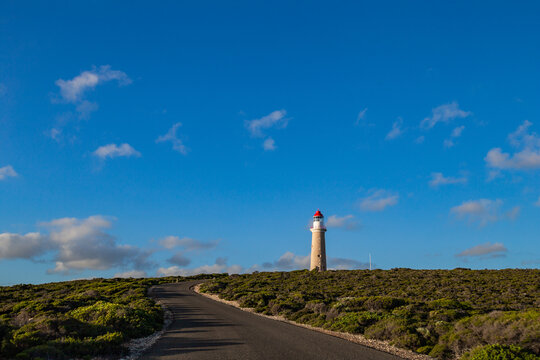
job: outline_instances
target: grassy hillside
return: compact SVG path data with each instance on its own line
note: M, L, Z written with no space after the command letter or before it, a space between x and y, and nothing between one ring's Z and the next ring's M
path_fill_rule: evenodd
M149 335L162 328L163 317L162 308L147 296L147 289L153 285L213 276L202 275L197 277L185 278L174 277L147 279L104 279L84 280L36 285L19 285L7 287L0 287L0 359L56 359L91 358L98 355L109 355L113 358L125 353L126 349L122 344L130 339Z
M313 272L303 271L235 275L210 281L201 286L202 291L217 294L228 300L238 300L243 307L250 307L261 313L284 316L290 320L338 331L363 334L369 338L388 340L395 345L442 359L457 358L469 351L463 358L478 360L499 359L540 359L540 270L489 270L477 271L465 269L446 270L426 270L395 269L386 271L373 270Z

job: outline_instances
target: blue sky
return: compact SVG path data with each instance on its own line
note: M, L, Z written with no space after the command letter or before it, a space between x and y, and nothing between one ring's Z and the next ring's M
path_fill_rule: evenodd
M540 264L540 107L540 15L538 2L336 2L137 2L49 2L3 1L0 5L0 284L47 282L90 277L181 274L218 271L236 272L304 268L310 248L309 220L318 207L326 215L329 268L364 268L370 253L376 267L447 268L537 268Z

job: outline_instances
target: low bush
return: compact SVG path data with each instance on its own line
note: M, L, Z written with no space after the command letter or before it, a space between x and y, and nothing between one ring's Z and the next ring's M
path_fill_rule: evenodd
M473 350L465 354L461 359L464 360L539 360L540 356L538 356L521 348L521 347L513 345L507 345L493 344L476 348Z
M540 356L540 319L538 315L540 304L540 270L472 270L468 269L434 270L393 269L386 271L382 270L328 271L324 272L302 271L243 274L209 281L201 286L201 290L216 294L227 300L238 299L241 306L254 308L258 312L274 315L281 315L295 321L338 331L363 334L370 338L386 340L397 346L405 348L440 359L454 359L479 345L500 344L519 346L525 351Z
M105 279L83 280L37 285L19 285L7 287L0 287L0 359L53 359L57 360L94 357L103 355L116 356L126 353L126 349L123 345L127 340L148 335L160 329L163 322L162 308L146 295L149 286L187 279L221 277L225 275L201 275L196 277L186 278L171 277L152 279Z

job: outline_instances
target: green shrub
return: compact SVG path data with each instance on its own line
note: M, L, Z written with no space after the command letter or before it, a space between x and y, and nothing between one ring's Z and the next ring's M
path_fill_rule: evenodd
M373 297L368 297L364 303L364 307L368 310L391 310L398 307L405 305L407 302L405 299L386 296L375 296Z
M518 346L512 345L506 345L494 344L492 345L487 345L482 347L478 347L471 351L465 354L461 359L464 360L539 360L540 356L537 356L525 350Z
M363 334L368 338L372 338L382 340L390 340L392 344L409 349L416 349L422 345L422 339L416 331L410 327L404 319L394 318L390 317L382 320L367 328Z
M60 360L68 358L63 352L57 348L53 346L45 344L46 345L40 345L29 348L18 354L17 353L16 359L22 359L27 360L25 359L31 360L30 359L34 360L41 359L51 359Z
M463 319L455 323L452 330L441 338L441 342L447 344L450 349L455 353L461 353L480 344L495 344L518 345L536 354L540 353L540 314L539 310L529 309L531 310L518 312L514 311L503 312L501 311L495 311L487 314L477 315Z
M163 321L163 312L160 306L147 296L148 287L162 283L176 282L185 278L177 277L165 277L154 279L104 279L82 280L36 285L19 285L7 287L0 287L0 359L76 359L125 353L123 342L132 338L148 335L161 328ZM222 277L225 275L209 275L203 274L190 279L205 279Z
M441 359L455 358L467 350L479 345L499 343L519 345L526 350L540 355L539 329L540 322L536 314L540 305L540 269L471 270L467 269L431 270L393 269L391 270L368 270L311 272L306 270L287 272L264 272L232 276L209 281L201 287L226 299L239 299L243 306L249 306L262 313L275 315L280 314L295 321L345 332L362 333L369 337L387 340L398 346L406 348ZM270 293L272 298L260 298L258 293Z
M429 307L433 309L459 309L468 310L472 308L472 306L467 302L463 301L459 301L455 299L446 298L442 298L429 302Z

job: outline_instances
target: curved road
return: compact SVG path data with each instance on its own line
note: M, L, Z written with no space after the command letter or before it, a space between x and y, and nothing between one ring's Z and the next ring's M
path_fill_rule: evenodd
M173 322L163 336L143 355L141 359L235 359L268 359L274 360L285 359L302 360L335 359L396 360L401 358L328 335L282 322L276 321L252 314L202 296L189 288L198 282L187 282L157 286L151 290L151 295L165 304L172 312L174 316Z

